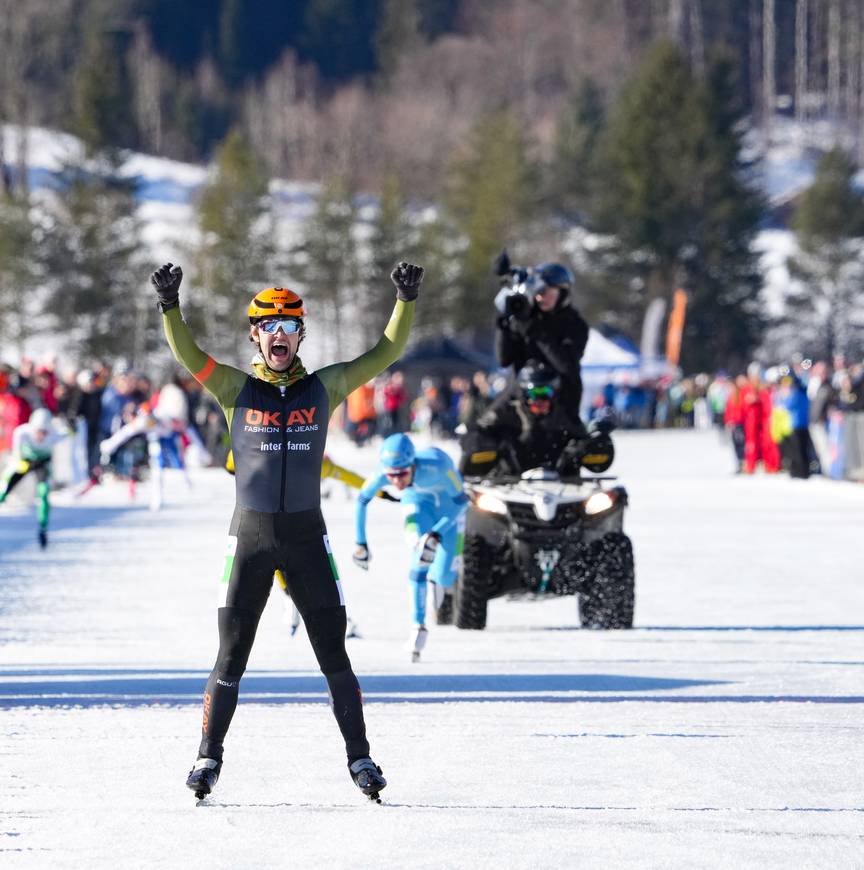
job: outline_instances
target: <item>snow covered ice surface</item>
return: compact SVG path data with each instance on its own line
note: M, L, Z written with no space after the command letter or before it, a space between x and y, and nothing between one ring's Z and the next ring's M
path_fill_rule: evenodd
M370 508L371 572L365 576L351 564L353 506L341 484L330 483L324 509L350 612L363 637L348 643L363 689L373 754L390 782L381 807L368 803L350 783L339 735L304 632L290 638L278 589L264 614L227 745L223 775L212 797L199 807L183 784L199 743L200 694L216 652L216 591L233 497L233 480L219 470L198 471L193 492L168 474L166 508L154 516L120 484L95 489L79 502L58 492L49 550L37 550L34 517L14 505L0 512L0 864L3 868L566 867L863 867L864 570L860 558L864 487L830 481L731 475L731 450L716 434L687 432L618 433L616 471L632 495L628 523L638 566L635 630L581 632L573 599L492 603L485 633L432 626L423 662L413 666L404 647L409 633L409 596L398 506L376 501ZM374 452L331 441L332 458L366 473L374 465Z

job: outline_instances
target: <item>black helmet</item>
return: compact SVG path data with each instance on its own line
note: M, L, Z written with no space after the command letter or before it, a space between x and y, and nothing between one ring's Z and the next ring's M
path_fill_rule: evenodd
M570 290L574 283L574 277L572 272L566 267L559 263L544 263L535 267L533 271L538 281L547 286L551 286L558 287Z
M522 396L533 413L548 413L561 385L561 378L554 370L534 361L529 361L519 372L517 380Z
M555 370L535 360L529 360L520 370L517 376L517 381L522 391L538 387L550 387L557 392L561 384L561 378Z

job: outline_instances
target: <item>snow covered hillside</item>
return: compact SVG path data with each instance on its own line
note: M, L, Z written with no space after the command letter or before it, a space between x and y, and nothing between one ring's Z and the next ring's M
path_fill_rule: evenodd
M207 168L142 154L132 154L122 168L122 174L138 181L139 213L144 225L143 238L156 260L179 260L190 241L190 227L194 226L192 203L196 192L207 179ZM788 119L778 118L772 128L772 139L756 178L770 204L777 205L800 193L812 181L819 151L829 149L833 142L831 127L823 123L803 127ZM785 229L772 226L757 236L756 247L761 254L765 279L763 298L766 311L773 317L782 312L786 293L791 280L785 260L796 253L795 235ZM51 188L53 175L80 150L80 142L71 135L33 127L29 132L28 159L30 184L36 190ZM301 225L314 208L319 185L313 183L272 180L270 187L274 199L280 237L287 246L298 240ZM12 125L0 125L0 135L4 136L7 155L15 154L19 131ZM370 219L374 212L374 202L367 197L360 209L361 220ZM752 159L762 152L763 146L754 133L748 146ZM574 240L583 235L576 232Z
M58 493L50 547L43 553L35 546L35 520L19 506L0 508L0 866L12 868L557 867L861 867L862 863L861 715L864 708L864 627L859 547L864 488L820 480L732 476L732 450L712 433L661 431L618 434L616 470L631 494L629 525L637 566L636 628L631 631L580 631L572 598L537 603L494 601L485 633L432 627L424 662L412 666L404 647L409 627L408 555L402 542L398 507L377 501L370 508L371 571L366 576L352 565L353 505L337 484L323 504L351 615L363 636L348 644L364 693L371 746L389 781L381 808L365 802L348 779L339 736L305 634L290 638L278 590L265 611L226 748L225 767L215 793L199 808L183 784L198 744L201 692L216 652L216 590L233 497L233 481L219 470L198 471L193 492L169 479L167 507L155 516L118 485L94 490L81 503ZM375 456L337 440L329 445L335 461L369 471Z

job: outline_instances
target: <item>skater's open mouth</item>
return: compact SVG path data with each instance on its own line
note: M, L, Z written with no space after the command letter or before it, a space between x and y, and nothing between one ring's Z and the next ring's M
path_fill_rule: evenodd
M289 351L287 345L280 343L274 343L271 347L270 354L274 359L281 360L287 358Z

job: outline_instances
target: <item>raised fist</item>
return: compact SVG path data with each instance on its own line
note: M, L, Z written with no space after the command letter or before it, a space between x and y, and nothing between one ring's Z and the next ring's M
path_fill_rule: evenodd
M183 275L180 265L175 266L170 262L165 264L151 274L150 280L158 297L158 306L163 313L179 304L179 290Z
M403 301L413 301L417 299L421 282L424 276L424 271L423 267L405 262L400 262L392 271L391 278L397 289L397 298Z

